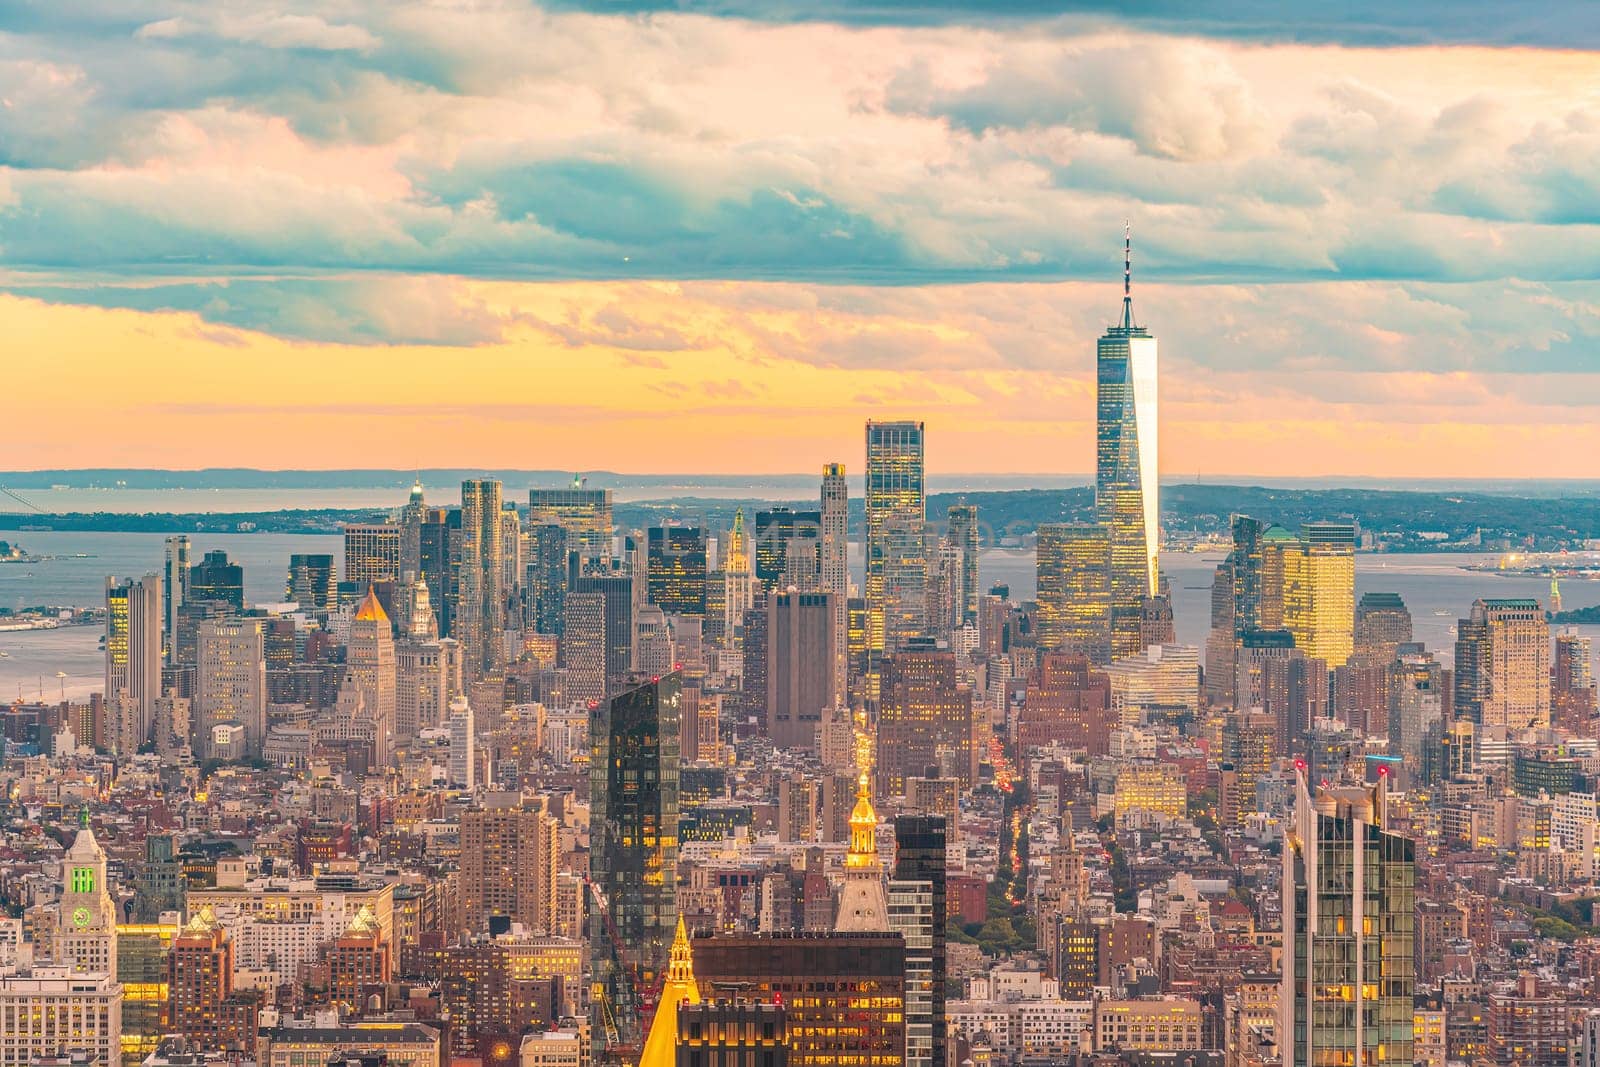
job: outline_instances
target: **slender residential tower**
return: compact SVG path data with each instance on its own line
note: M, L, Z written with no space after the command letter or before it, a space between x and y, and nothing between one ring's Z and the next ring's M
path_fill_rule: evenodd
M1125 235L1124 294L1121 323L1109 327L1097 344L1097 460L1096 501L1100 522L1110 528L1111 548L1112 658L1116 659L1139 652L1139 620L1142 598L1158 595L1159 506L1157 420L1157 343L1146 328L1135 325L1131 299L1131 235Z
M824 466L820 495L822 536L820 559L820 583L823 590L835 594L833 624L835 656L834 702L836 706L846 706L848 697L848 679L847 604L849 589L847 549L848 492L844 464L830 463Z

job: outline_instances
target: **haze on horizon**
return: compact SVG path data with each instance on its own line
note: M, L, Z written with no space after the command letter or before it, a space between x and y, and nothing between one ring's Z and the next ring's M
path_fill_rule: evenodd
M0 16L0 295L9 467L466 467L489 458L524 468L795 473L838 459L858 469L865 418L925 419L930 474L1047 473L1085 467L1092 453L1093 341L1118 312L1122 221L1134 228L1136 315L1161 341L1163 475L1248 471L1258 478L1587 478L1600 445L1596 191L1600 130L1589 114L1600 72L1578 48L1600 39L1592 9L1562 2L1519 22L1482 4L1354 5L1298 27L1241 0L1193 16L1174 4L1127 21L1106 3L480 5L138 3Z

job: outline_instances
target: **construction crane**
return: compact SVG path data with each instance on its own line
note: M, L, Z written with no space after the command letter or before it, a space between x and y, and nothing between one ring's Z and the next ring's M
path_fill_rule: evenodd
M622 1000L634 1007L635 1025L624 1039L612 999L604 981L598 979L591 985L591 995L600 1002L601 1019L606 1035L606 1049L602 1057L609 1062L633 1063L642 1048L642 1036L653 1017L655 1004L660 992L659 981L642 997L643 981L637 962L630 962L624 951L624 944L616 928L606 895L592 879L585 875L584 880L597 913L601 918L624 984Z

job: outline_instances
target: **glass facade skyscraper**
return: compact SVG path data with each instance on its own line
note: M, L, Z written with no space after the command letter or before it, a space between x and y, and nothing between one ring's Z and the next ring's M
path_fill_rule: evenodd
M598 705L591 714L591 834L590 875L597 899L591 902L590 929L596 1035L609 1032L608 1010L623 1044L637 1039L641 1019L637 993L658 986L667 964L677 922L676 876L678 852L680 675L673 673L624 690Z
M1159 504L1157 423L1157 343L1146 328L1134 324L1131 301L1131 253L1125 261L1125 290L1121 323L1110 327L1097 343L1097 429L1096 503L1100 521L1111 530L1112 655L1117 658L1139 652L1139 616L1142 599L1158 594Z
M870 672L875 674L883 653L894 651L906 637L920 635L926 628L926 563L924 545L925 505L924 466L924 425L920 422L868 422L866 429L867 462L865 504L866 532L865 593L867 612L867 642Z
M1283 850L1284 949L1278 1034L1283 1067L1321 1067L1340 1063L1368 1067L1405 1067L1413 1062L1415 844L1410 839L1386 831L1386 779L1374 787L1325 787L1312 799L1303 762L1297 765L1295 818Z
M647 537L648 600L670 614L704 616L706 608L707 546L702 527L650 527Z
M1036 561L1039 647L1049 651L1070 650L1087 655L1092 662L1103 665L1109 662L1111 649L1110 618L1111 577L1110 570L1111 530L1103 524L1042 524L1038 527Z

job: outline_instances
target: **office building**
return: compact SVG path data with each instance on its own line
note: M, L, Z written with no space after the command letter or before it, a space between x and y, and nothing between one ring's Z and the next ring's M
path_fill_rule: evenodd
M849 594L848 539L848 490L844 464L830 463L824 466L820 497L821 540L819 547L819 590L833 593L835 669L833 704L845 707L848 691L848 670L847 603Z
M1596 690L1591 661L1592 646L1590 637L1574 633L1561 633L1555 637L1551 679L1551 709L1553 722L1579 734L1589 734L1590 721L1600 709L1597 705Z
M190 578L190 539L185 535L166 537L163 578L163 661L168 664L174 663L174 639L178 631L178 612L189 598Z
M1392 662L1396 657L1400 645L1412 643L1413 637L1412 618L1400 595L1396 593L1369 592L1362 595L1356 607L1354 627L1354 651L1374 661L1385 664Z
M572 488L530 489L526 520L529 527L551 524L560 526L567 532L569 551L577 553L581 561L605 564L611 561L613 528L612 523L613 494L611 490L589 489L583 486L582 479L576 479Z
M1157 417L1157 342L1147 329L1134 323L1131 298L1131 242L1125 244L1124 293L1121 322L1108 328L1097 344L1096 505L1099 522L1109 530L1112 660L1138 652L1139 605L1144 597L1159 595L1158 553L1160 540Z
M296 604L304 611L311 614L325 614L337 608L337 584L333 556L329 554L305 554L297 553L290 556L285 589L285 600ZM347 552L350 533L352 528L346 527Z
M524 579L524 537L522 523L514 504L507 502L502 507L500 515L501 563L501 587L508 599L518 592ZM520 621L514 619L510 628L518 628Z
M723 999L714 1001L681 1004L676 1014L677 1032L676 1067L787 1067L790 1036L787 1023L787 1008L781 1003L741 1002Z
M568 599L578 593L599 593L602 597L604 628L604 676L606 693L615 692L624 685L634 665L635 608L642 605L643 597L636 597L634 577L628 574L608 574L604 575L582 575L572 579ZM574 617L568 612L568 625Z
M1272 542L1263 563L1269 575L1281 564L1282 627L1294 635L1296 646L1309 658L1321 659L1331 667L1343 666L1354 650L1354 595L1356 530L1353 523L1321 522L1303 524L1299 538Z
M946 543L959 549L960 570L959 599L961 619L965 623L975 625L980 592L978 567L979 559L979 539L978 510L976 505L958 503L949 507L947 514Z
M56 963L71 970L75 974L117 975L116 907L109 892L106 855L89 826L85 810L74 842L62 857L63 883L58 909L55 942Z
M444 639L419 642L407 641L396 646L395 737L402 741L412 739L422 730L446 725L451 700L463 691L460 646L454 639Z
M590 717L591 830L590 877L598 896L590 924L596 1034L603 1032L608 1011L624 1043L638 1039L640 1006L633 999L634 980L649 985L661 980L677 918L676 883L679 792L680 677L675 673L625 689L596 707Z
M1038 526L1036 559L1037 579L1037 622L1039 647L1047 651L1075 652L1102 666L1111 660L1111 527L1097 524L1044 524Z
M423 487L419 478L411 487L406 504L402 506L397 524L399 531L399 576L403 581L409 575L415 578L422 575L421 537L423 524L426 522L429 510L426 505Z
M881 697L877 724L878 782L885 796L904 796L908 778L925 776L927 768L949 759L964 789L974 784L978 756L975 741L973 692L961 682L954 653L946 651L902 650L885 660L880 685Z
M822 515L816 511L797 512L787 507L780 506L757 512L754 525L753 552L756 579L768 590L783 589L792 586L801 589L813 589L819 580Z
M266 677L262 620L257 618L223 618L206 620L199 624L194 718L196 751L208 758L239 758L236 747L247 753L258 753L265 735Z
M121 756L132 755L153 736L155 701L161 696L162 647L161 578L153 573L140 579L106 580L105 696L108 706L122 705L110 738L114 751Z
M397 581L400 577L401 533L399 526L388 524L346 524L343 531L344 549L344 582L353 587L357 587Z
M37 1064L54 1062L63 1053L78 1052L86 1054L95 1067L110 1067L121 1062L122 1020L122 989L113 974L73 974L69 969L36 966L32 970L0 974L0 1067L33 1067Z
M1284 946L1278 1041L1283 1067L1308 1067L1336 1062L1374 1067L1407 1067L1413 1062L1414 922L1415 843L1386 829L1386 783L1371 787L1324 787L1313 800L1303 764L1297 769L1295 816L1283 848Z
M182 603L187 604L193 601L217 601L225 603L234 612L242 612L245 604L244 593L243 571L241 566L229 562L226 551L214 550L205 554L201 562L189 570L189 589Z
M789 1028L788 1054L790 1067L837 1067L840 1063L868 1067L898 1067L905 1061L905 941L899 933L883 933L759 934L694 938L692 948L695 974L705 999L724 998L743 1002L782 1003L787 1011Z
M766 721L768 733L777 747L817 750L817 732L825 712L834 706L835 666L834 635L836 595L831 593L795 592L774 592L767 597L766 692Z
M468 480L462 482L461 537L457 623L463 650L464 674L473 681L498 674L504 665L504 628L503 545L500 526L502 509L501 482L490 479Z
M528 527L528 551L523 580L528 607L528 621L537 633L561 635L564 618L564 603L569 578L569 536L565 528L554 523Z
M370 585L351 622L346 654L347 671L361 694L365 717L373 723L378 752L385 753L391 751L397 727L397 674L396 655L391 622Z
M1112 703L1110 678L1102 671L1095 669L1085 655L1053 652L1042 655L1038 668L1030 672L1022 708L1017 713L1015 729L1018 751L1060 743L1074 749L1082 749L1093 757L1108 753L1110 735L1120 724L1120 717Z
M719 570L708 575L707 635L725 649L743 648L744 617L754 606L757 587L754 575L750 537L746 529L743 508L738 508L735 513L726 541ZM715 596L719 579L721 584L720 597Z
M1469 617L1458 622L1454 674L1454 718L1469 720L1483 727L1498 727L1513 731L1549 726L1550 720L1550 642L1548 622L1538 602L1531 599L1481 599L1474 602Z
M944 1061L934 1059L934 986L944 984L936 978L933 963L933 939L935 929L948 923L947 917L935 915L931 884L921 880L904 880L896 878L890 881L887 888L887 912L889 928L901 934L905 941L906 961L904 996L905 1038L905 1064L909 1067L931 1067Z
M924 477L924 425L920 422L868 422L866 427L865 568L866 636L870 671L875 673L883 656L898 649L904 640L921 635L926 627L926 561L924 555L925 496Z
M1443 703L1444 688L1443 669L1432 654L1418 645L1401 645L1390 668L1388 733L1390 754L1402 757L1405 765L1418 773L1423 766L1425 738L1436 733L1447 711Z
M459 592L459 573L461 538L461 510L428 509L419 530L419 569L416 576L427 586L429 602L436 618L436 631L439 637L455 637Z
M607 635L606 598L601 592L578 592L568 593L563 602L563 631L559 648L559 660L565 672L563 693L567 700L593 706L604 698L607 688Z
M1171 644L1158 644L1146 648L1142 653L1111 663L1106 672L1111 684L1112 705L1122 723L1131 725L1156 719L1179 719L1196 715L1199 707L1199 651L1196 647Z
M650 527L647 536L648 600L666 613L704 617L706 604L707 550L706 539L700 527Z

